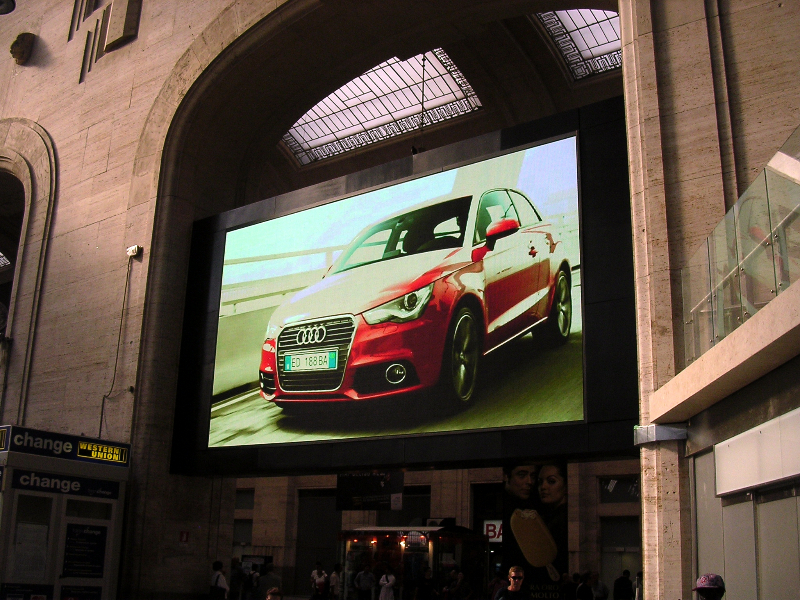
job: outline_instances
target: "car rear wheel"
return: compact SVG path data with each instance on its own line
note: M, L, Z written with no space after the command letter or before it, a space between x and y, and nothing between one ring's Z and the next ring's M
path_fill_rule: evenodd
M476 389L480 351L480 341L477 322L472 310L465 306L458 311L451 324L445 351L445 368L443 374L443 383L450 398L458 403L465 403L470 401L474 395Z
M572 311L572 306L571 289L568 277L564 270L559 270L555 280L553 300L548 320L549 337L554 344L559 345L564 343L568 340L571 329Z

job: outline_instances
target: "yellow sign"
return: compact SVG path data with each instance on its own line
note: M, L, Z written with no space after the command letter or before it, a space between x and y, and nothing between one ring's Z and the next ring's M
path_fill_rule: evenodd
M90 442L86 442L80 441L78 449L78 456L82 458L86 458L109 462L123 463L127 463L128 453L128 449L126 448Z
M8 428L0 428L0 451L7 450L7 444Z

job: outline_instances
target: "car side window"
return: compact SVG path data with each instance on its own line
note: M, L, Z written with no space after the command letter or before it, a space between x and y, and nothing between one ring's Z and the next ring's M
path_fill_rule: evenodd
M513 190L509 190L510 196L522 220L520 225L525 226L536 224L542 220L532 203L522 194Z
M486 232L491 224L505 218L511 218L516 219L519 223L519 217L512 203L506 190L493 190L486 193L482 196L479 204L474 239L474 244L482 243L486 238Z

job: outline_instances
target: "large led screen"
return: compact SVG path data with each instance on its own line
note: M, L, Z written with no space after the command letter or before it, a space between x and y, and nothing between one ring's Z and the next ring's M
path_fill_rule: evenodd
M576 140L574 136L362 193L226 233L208 442L209 447L276 444L478 430L584 420L581 266Z

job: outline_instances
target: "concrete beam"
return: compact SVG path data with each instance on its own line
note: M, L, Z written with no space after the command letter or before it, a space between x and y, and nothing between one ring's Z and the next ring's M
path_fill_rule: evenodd
M685 421L800 354L800 284L795 282L742 325L651 395L649 408L651 420L657 423L667 423Z

